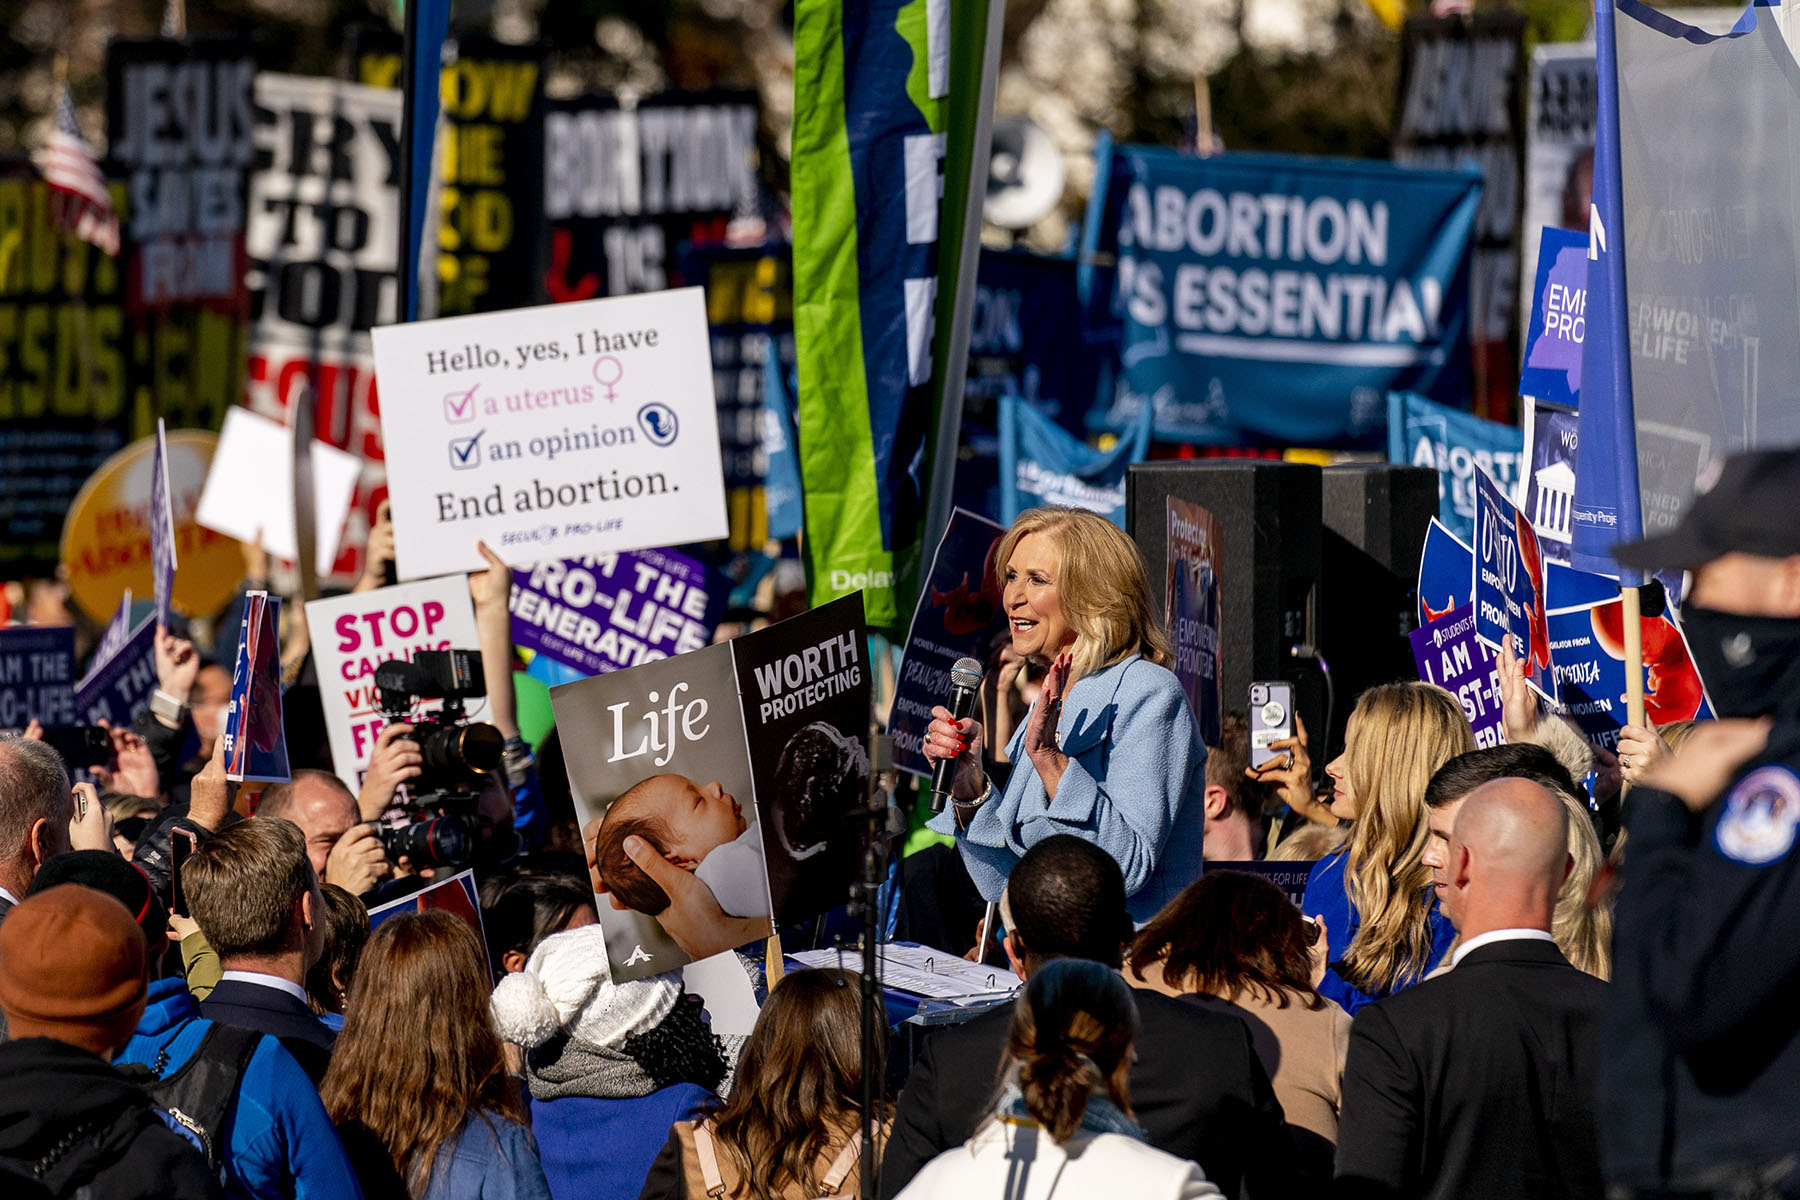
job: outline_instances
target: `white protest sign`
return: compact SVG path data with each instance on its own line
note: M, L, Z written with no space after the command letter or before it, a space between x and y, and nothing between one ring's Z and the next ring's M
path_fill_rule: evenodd
M373 333L399 577L403 579L485 567L475 543L482 539L511 565L715 539L728 532L704 290L686 289L379 327Z
M373 590L307 603L306 614L335 772L354 790L359 790L376 737L386 722L379 711L374 675L381 662L412 658L418 649L476 649L479 641L466 577L453 576Z
M282 423L235 406L228 409L195 517L197 524L250 544L258 540L271 557L292 561L297 554L291 433ZM317 572L325 576L331 571L362 465L359 458L315 439L312 450Z

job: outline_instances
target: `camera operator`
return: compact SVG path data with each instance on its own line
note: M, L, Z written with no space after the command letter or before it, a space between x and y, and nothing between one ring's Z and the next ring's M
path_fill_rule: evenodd
M383 664L400 668L383 690L383 711L395 718L379 732L357 804L359 814L383 841L397 877L416 872L429 878L436 866L464 866L464 855L485 870L541 843L546 822L534 760L519 733L512 680L513 660L508 608L512 570L485 545L478 545L489 567L469 577L479 639L480 694L485 694L489 729L462 720L462 706L475 663L464 661L456 651L419 654L412 663ZM425 829L434 814L462 827L472 845L463 851L454 830L442 845ZM439 717L405 719L415 701L442 696L446 704ZM429 851L415 859L408 846ZM403 784L408 803L400 803ZM444 861L447 852L459 861Z
M380 839L372 827L360 819L356 798L343 781L331 773L315 769L295 769L290 782L272 784L264 790L256 812L258 816L279 817L296 824L305 836L308 856L322 882L334 884L359 897L369 892L392 872Z

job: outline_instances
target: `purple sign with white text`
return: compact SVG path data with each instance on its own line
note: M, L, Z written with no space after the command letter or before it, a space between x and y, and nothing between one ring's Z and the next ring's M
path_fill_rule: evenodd
M1420 679L1442 687L1456 696L1470 722L1478 749L1500 744L1502 716L1493 651L1476 638L1474 608L1466 604L1453 609L1409 634Z
M699 561L671 550L646 550L538 563L528 569L515 569L510 601L513 642L591 676L630 667L705 647L723 612L728 588Z

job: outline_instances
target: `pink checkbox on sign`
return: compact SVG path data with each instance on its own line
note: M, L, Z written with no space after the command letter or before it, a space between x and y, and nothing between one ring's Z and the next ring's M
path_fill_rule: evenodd
M466 392L446 394L443 398L444 417L448 423L469 423L475 419L474 394L478 385L472 387Z

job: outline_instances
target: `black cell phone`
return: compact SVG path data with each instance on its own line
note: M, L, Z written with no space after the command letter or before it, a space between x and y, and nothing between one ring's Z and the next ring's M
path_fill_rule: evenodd
M46 726L42 732L42 741L56 751L67 766L74 768L105 766L112 758L112 742L107 730L94 726Z
M197 835L190 830L173 827L170 832L171 844L171 897L170 910L173 915L189 917L182 877L182 867L197 846Z

